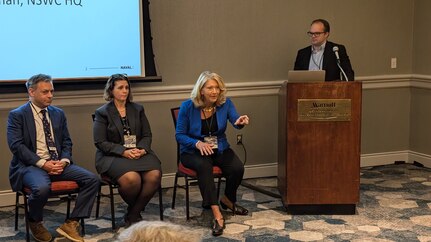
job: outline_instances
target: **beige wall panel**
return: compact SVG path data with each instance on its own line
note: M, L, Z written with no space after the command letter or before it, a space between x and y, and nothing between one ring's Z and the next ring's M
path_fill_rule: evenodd
M95 172L95 165L94 161L95 157L95 147L93 143L93 136L92 125L93 123L91 115L93 114L97 106L86 106L82 107L60 107L65 111L68 122L69 133L70 133L73 144L72 156L75 163L91 171ZM53 103L55 106L55 101Z
M431 110L430 106L431 102L431 90L427 89L413 88L411 90L412 93L411 96L410 131L410 150L424 154L431 155Z
M413 61L414 69L414 73L416 74L431 75L431 35L429 31L429 25L431 21L431 17L430 13L431 7L431 1L427 0L415 0L414 30L414 40L413 44L414 56Z
M247 151L247 161L246 165L256 165L277 162L277 157L278 119L278 96L263 96L261 97L250 97L232 98L239 114L247 114L250 118L250 124L239 130L233 128L229 125L227 136L232 148L236 151L240 159L244 162L244 153L241 146L236 145L236 134L243 134L243 142Z
M0 110L0 158L0 191L3 190L8 190L12 188L10 188L9 177L9 164L12 157L12 155L9 149L7 142L6 134L7 120L9 110Z
M200 72L208 69L219 73L230 80L236 82L260 80L277 80L286 79L288 70L293 68L297 50L310 44L306 34L311 21L316 18L327 18L332 26L330 40L346 45L357 76L410 73L412 69L413 2L409 0L351 0L347 1L337 0L320 1L316 0L234 0L165 0L151 2L151 11L154 51L159 72L163 77L163 85L188 84L193 83ZM390 57L398 58L398 69L390 69Z
M391 89L363 90L362 117L361 153L366 154L384 152L409 150L409 144L410 92L409 88L395 88Z

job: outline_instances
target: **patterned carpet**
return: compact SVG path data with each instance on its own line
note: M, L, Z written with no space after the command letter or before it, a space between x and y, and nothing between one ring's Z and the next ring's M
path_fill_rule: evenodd
M224 215L227 223L227 227L223 236L216 238L212 237L209 227L211 219L210 211L201 209L201 198L196 185L191 189L191 220L185 221L184 192L179 190L175 211L171 209L172 189L164 189L163 194L165 210L164 215L166 221L188 226L203 234L203 241L266 241L276 242L287 241L431 241L431 169L416 166L409 164L400 164L365 168L361 168L361 183L360 202L357 206L357 215L288 215L279 200L241 186L239 190L240 204L249 209L249 216L233 216L225 210ZM119 234L111 231L109 203L108 198L103 198L101 206L102 217L98 219L92 218L86 220L86 241L115 241ZM25 241L25 229L21 211L19 230L14 232L14 207L8 207L0 208L0 241ZM59 235L54 231L63 221L65 217L65 203L51 202L45 209L45 224L55 237ZM158 205L158 200L156 196L142 214L145 220L159 220ZM276 192L276 178L263 178L261 179L248 179L249 183L264 187L269 191ZM126 208L120 197L116 196L116 220L119 225L123 225L122 217ZM56 238L55 241L66 241L66 238ZM118 233L125 229L120 228Z

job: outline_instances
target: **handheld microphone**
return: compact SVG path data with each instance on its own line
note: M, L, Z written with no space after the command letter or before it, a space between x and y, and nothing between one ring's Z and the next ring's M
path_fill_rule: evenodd
M343 79L342 77L344 76L346 81L349 81L346 74L345 73L343 69L340 64L340 60L338 50L339 50L338 46L334 46L333 49L332 49L335 54L337 61L337 65L341 71L340 76L341 81Z

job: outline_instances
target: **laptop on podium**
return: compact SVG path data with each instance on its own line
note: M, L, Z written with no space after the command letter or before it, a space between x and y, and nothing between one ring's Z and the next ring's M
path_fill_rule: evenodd
M290 83L297 83L316 82L324 82L325 80L325 70L312 70L314 71L306 70L290 70L288 73L288 78L287 82Z

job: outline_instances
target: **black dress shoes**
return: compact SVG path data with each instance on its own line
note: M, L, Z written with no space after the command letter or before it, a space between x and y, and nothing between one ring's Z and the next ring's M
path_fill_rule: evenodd
M219 236L223 234L223 230L225 229L225 222L224 218L220 218L222 219L214 219L212 222L212 235L215 236ZM220 225L218 221L223 222L223 225Z
M124 219L125 224L125 228L127 228L134 224L143 220L142 216L140 214L137 216L131 216L127 214L129 213L125 214Z
M124 222L125 229L126 228L130 227L132 223L131 223L130 219L126 216L124 216L124 220L125 224Z
M235 214L240 215L248 215L248 210L245 208L239 205L235 204L233 204L233 208L228 207L228 206L221 201L220 200L220 204L222 208L226 210L227 209L231 210L233 212L234 216Z

